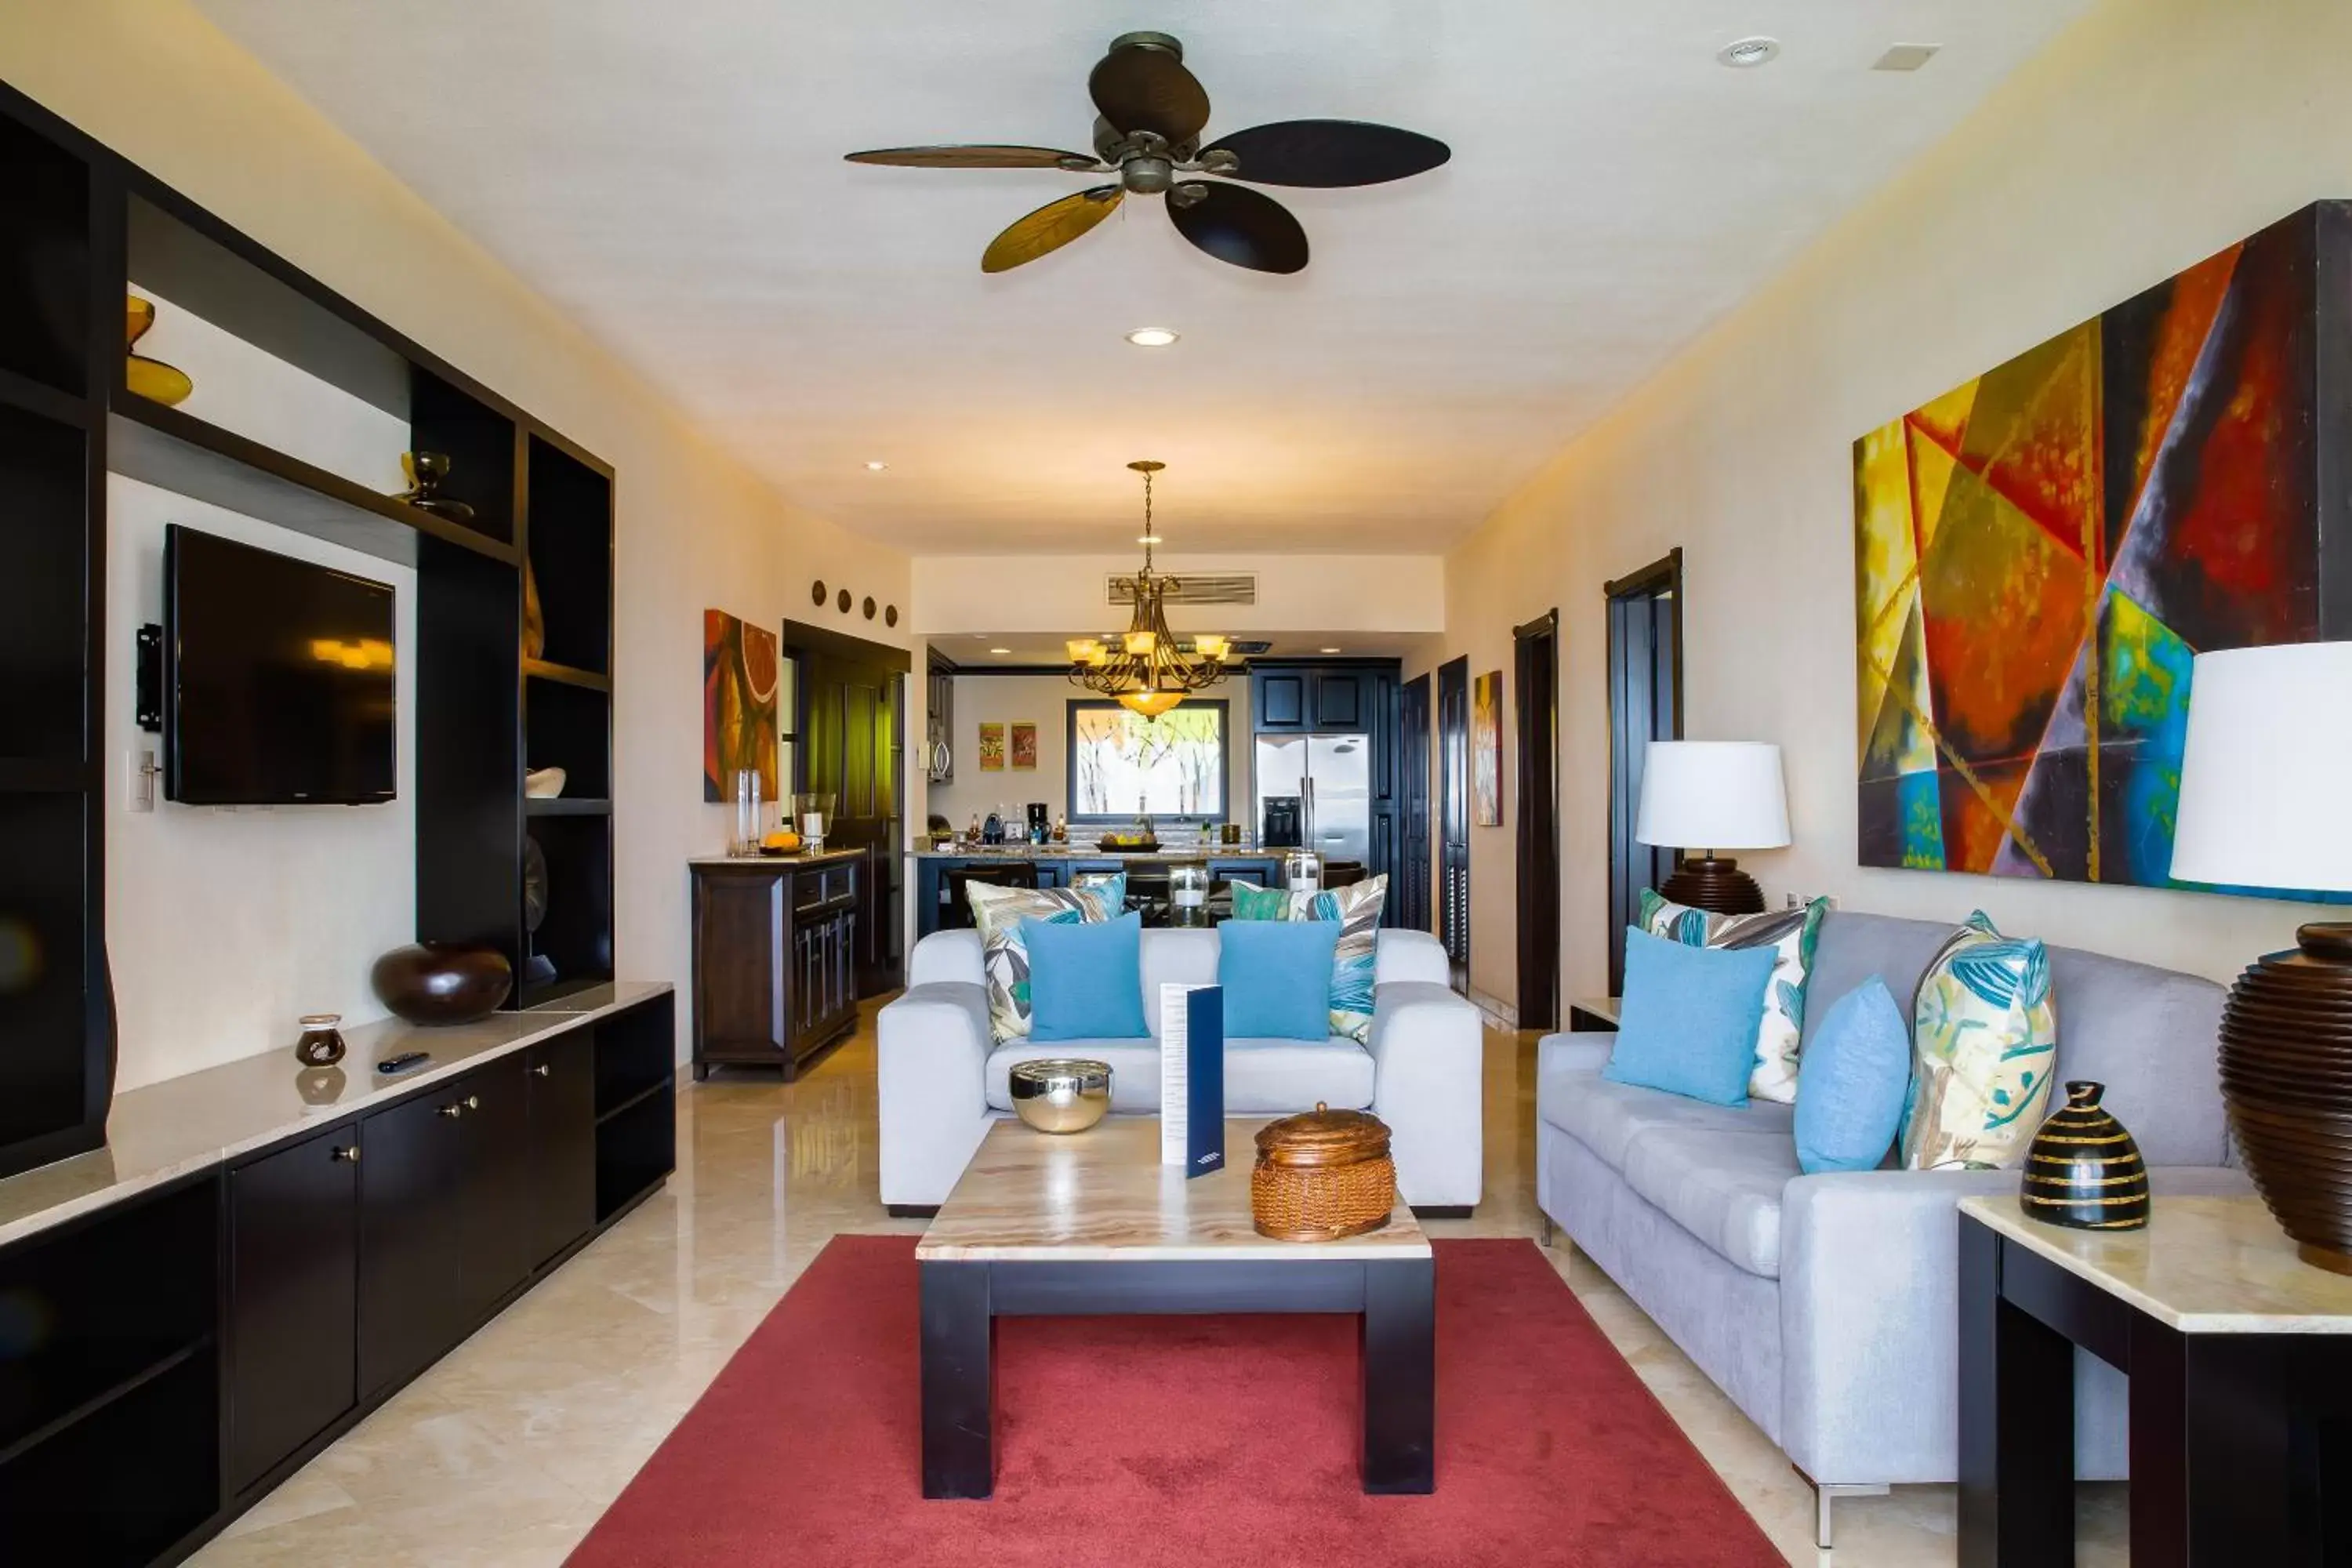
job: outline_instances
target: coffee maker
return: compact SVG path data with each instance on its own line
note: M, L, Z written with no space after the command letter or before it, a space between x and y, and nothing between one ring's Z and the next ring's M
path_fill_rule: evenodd
M1043 845L1049 841L1051 834L1051 807L1046 802L1030 802L1026 805L1027 840L1034 845Z

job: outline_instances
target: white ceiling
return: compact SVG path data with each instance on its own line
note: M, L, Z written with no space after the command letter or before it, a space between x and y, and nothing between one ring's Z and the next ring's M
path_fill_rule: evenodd
M1944 131L2088 0L1189 0L852 1L773 0L196 0L236 38L800 505L919 553L1124 547L1135 531L1133 457L1164 458L1162 530L1177 549L1437 550L1465 532L1572 437ZM1454 162L1418 179L1356 191L1275 191L1308 229L1315 260L1295 278L1250 274L1193 251L1140 196L1076 245L1006 275L982 276L978 257L999 227L1091 180L1054 171L932 172L847 165L841 153L875 146L966 140L1087 148L1087 73L1113 34L1142 27L1175 32L1215 105L1209 136L1273 120L1322 116L1386 121L1447 140ZM1784 40L1778 62L1746 72L1716 64L1719 46L1755 32ZM1868 68L1895 42L1945 45L1916 75ZM1181 331L1176 348L1147 353L1121 336L1146 323Z

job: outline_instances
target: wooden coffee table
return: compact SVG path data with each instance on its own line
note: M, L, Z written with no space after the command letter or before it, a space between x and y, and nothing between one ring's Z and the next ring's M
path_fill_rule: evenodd
M1326 1244L1280 1242L1256 1235L1250 1218L1249 1172L1261 1118L1226 1122L1226 1169L1188 1181L1180 1168L1160 1165L1158 1118L1114 1117L1081 1134L1052 1137L1009 1119L993 1127L917 1247L920 1281L923 1489L926 1498L988 1498L993 1489L993 1329L999 1316L1293 1312L1352 1313L1361 1318L1362 1480L1366 1493L1428 1493L1433 1489L1433 1267L1430 1244L1402 1200L1381 1230Z

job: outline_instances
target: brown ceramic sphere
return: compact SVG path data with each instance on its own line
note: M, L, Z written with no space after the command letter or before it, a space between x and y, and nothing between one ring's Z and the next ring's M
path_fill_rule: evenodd
M512 968L504 955L491 949L442 943L415 943L390 951L377 960L372 971L372 985L377 996L394 1016L411 1024L437 1026L469 1023L488 1016L504 1002L512 985Z

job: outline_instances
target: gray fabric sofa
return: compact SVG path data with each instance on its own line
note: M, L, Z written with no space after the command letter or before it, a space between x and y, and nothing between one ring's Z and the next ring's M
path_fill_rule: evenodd
M1542 1212L1617 1282L1784 1452L1818 1490L1820 1543L1829 1545L1830 1499L1843 1493L1884 1491L1888 1484L1957 1479L1957 1205L1963 1196L2017 1190L2015 1172L1872 1172L1804 1176L1793 1152L1792 1108L1759 1101L1731 1110L1602 1079L1612 1035L1549 1036L1538 1047L1538 1189ZM2151 1164L2156 1194L2250 1192L2230 1152L2215 1058L2223 990L2202 978L2053 947L2059 1079L2095 1079ZM1825 917L1807 994L1806 1043L1835 998L1877 973L1904 1005L1949 925L1834 911ZM2086 1354L2077 1354L2077 1473L2088 1479L2125 1475L2125 1380Z

